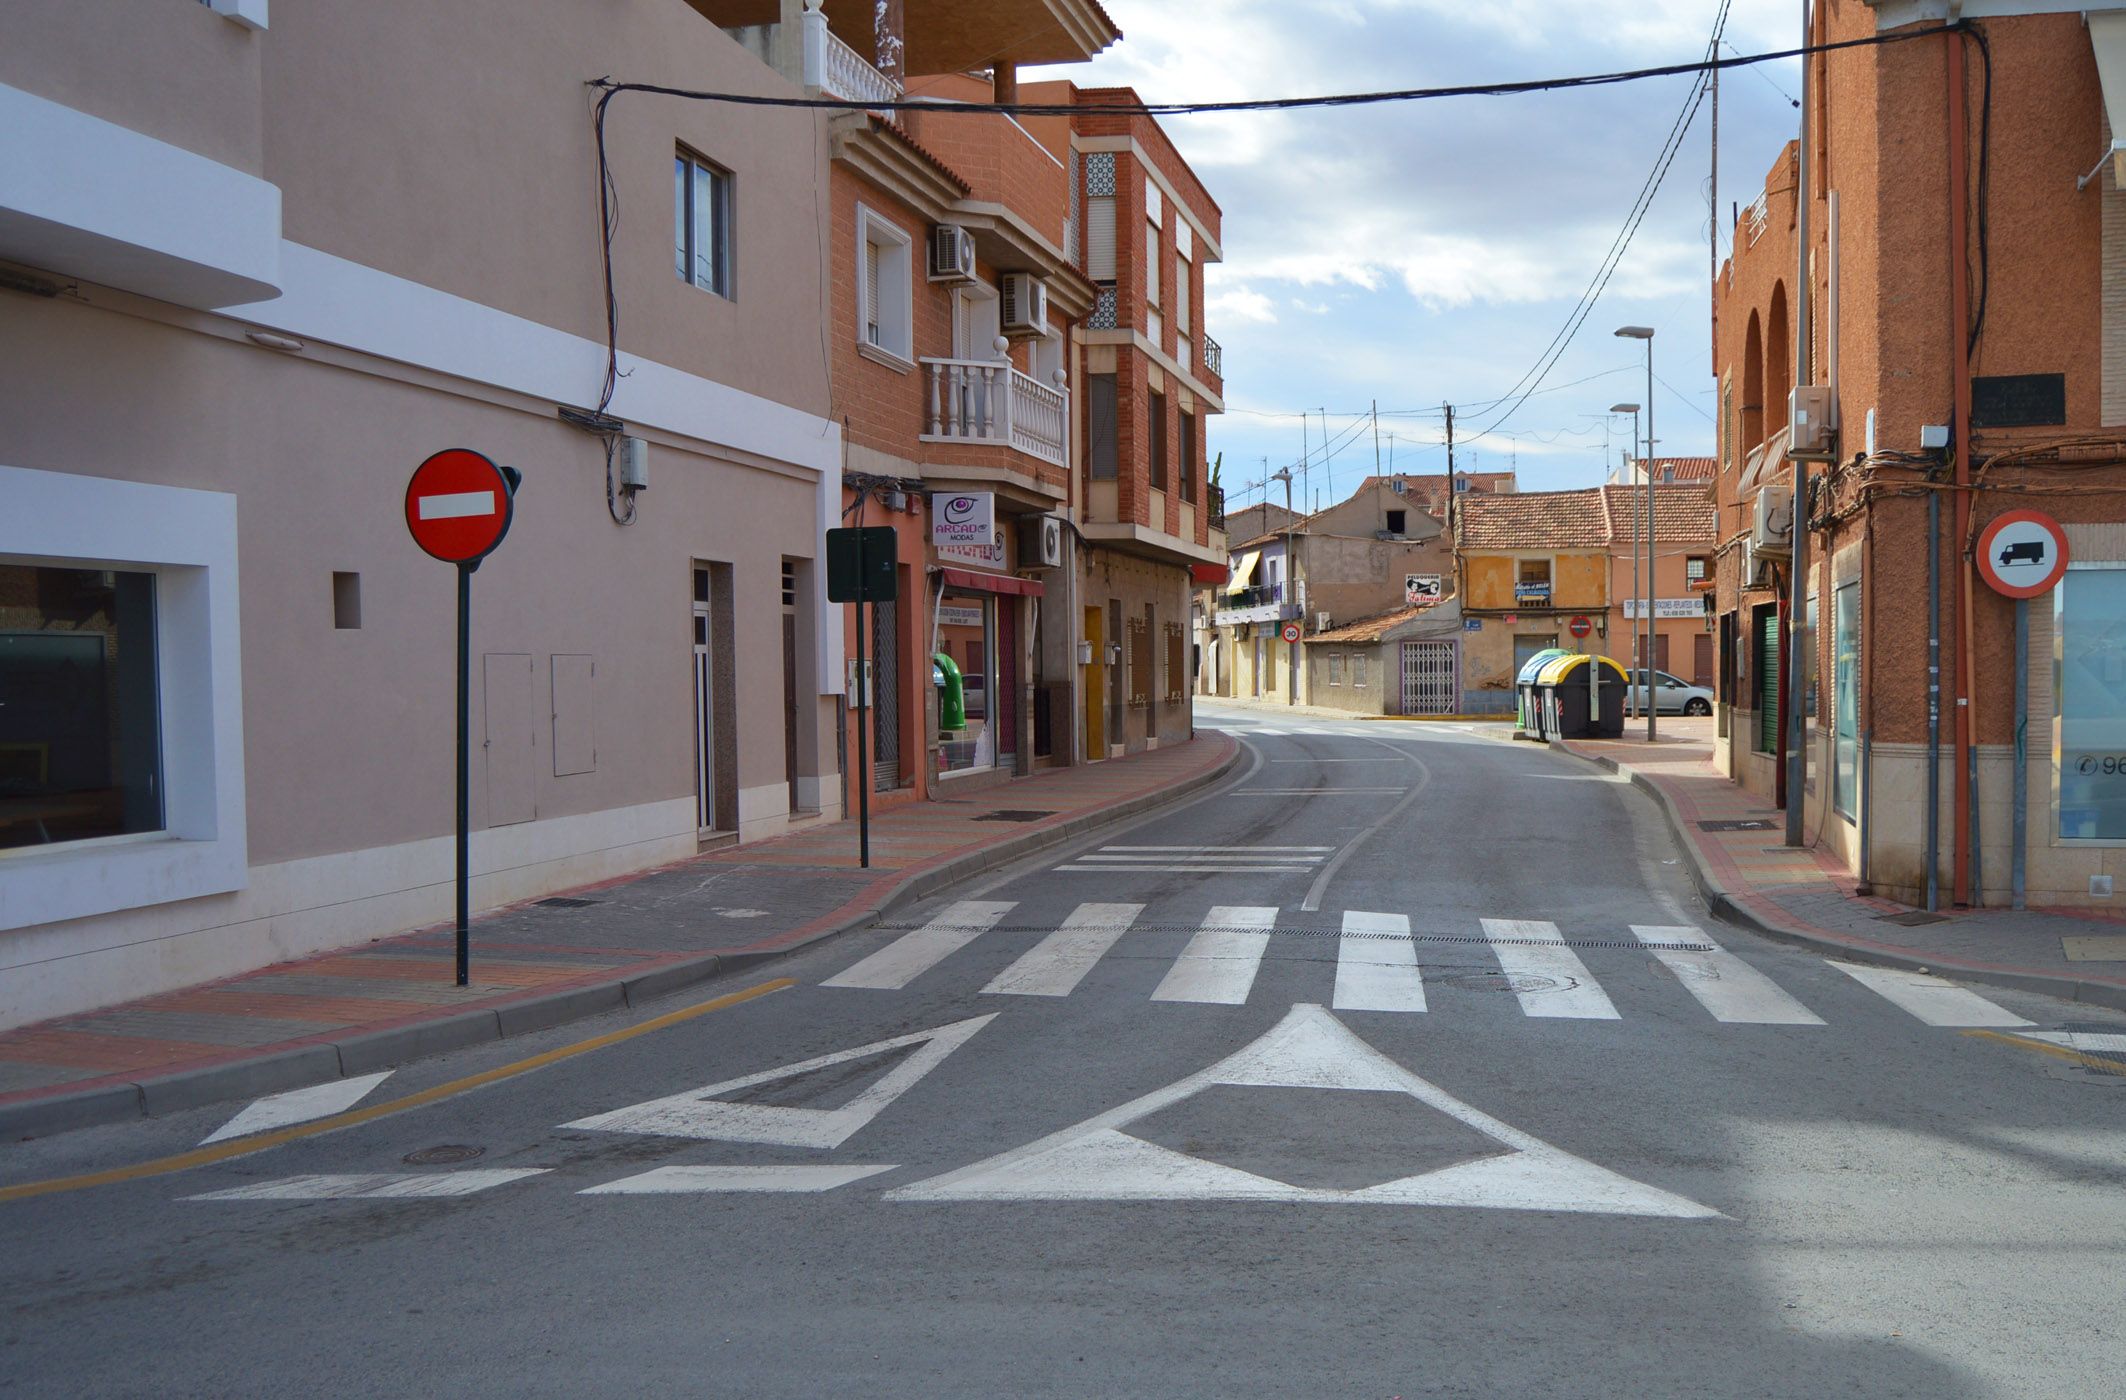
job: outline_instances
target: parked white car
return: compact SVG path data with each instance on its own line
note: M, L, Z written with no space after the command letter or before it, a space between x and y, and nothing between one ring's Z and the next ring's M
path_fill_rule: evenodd
M1669 673L1654 671L1654 703L1657 714L1674 713L1690 715L1711 715L1715 693L1711 689L1690 684ZM1634 710L1643 714L1646 671L1634 670L1629 673L1631 684L1626 696L1628 714Z

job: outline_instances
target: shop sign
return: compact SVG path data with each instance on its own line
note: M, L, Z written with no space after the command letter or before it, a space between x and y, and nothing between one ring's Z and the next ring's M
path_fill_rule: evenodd
M994 494L984 492L954 494L933 498L931 516L931 544L941 547L967 546L988 547L997 543Z
M937 621L944 626L982 627L985 621L983 607L976 606L940 605L937 611Z
M1702 598L1687 598L1683 599L1654 599L1654 616L1656 620L1701 620L1704 616L1704 603ZM1644 615L1643 599L1629 598L1622 601L1625 619L1636 619Z
M1410 574L1405 576L1405 594L1406 606L1413 607L1440 601L1442 594L1442 576L1437 574Z

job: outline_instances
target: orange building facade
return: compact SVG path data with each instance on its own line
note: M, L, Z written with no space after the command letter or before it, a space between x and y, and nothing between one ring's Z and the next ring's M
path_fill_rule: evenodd
M1716 592L1719 763L1734 780L1784 806L1798 803L1808 838L1843 857L1861 887L1913 903L2103 905L2126 866L2126 787L2104 765L2126 741L2126 198L2113 152L2126 102L2126 17L2117 6L1819 0L1810 22L1813 42L1889 39L1810 57L1802 141L1790 143L1733 229L1734 252L1714 282L1714 367L1720 397ZM2061 584L2027 605L2027 721L2017 725L2017 606L1980 581L1976 545L1989 521L2014 509L2039 509L2063 524L2073 563ZM1802 707L1807 778L1789 790L1785 714ZM1791 607L1796 525L1807 543L1801 615ZM1805 500L1794 502L1796 437L1811 480ZM1790 659L1797 630L1806 660L1798 676Z

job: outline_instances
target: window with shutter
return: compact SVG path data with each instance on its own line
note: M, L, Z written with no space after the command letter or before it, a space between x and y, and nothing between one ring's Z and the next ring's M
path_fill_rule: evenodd
M1178 255L1176 259L1174 290L1175 320L1178 332L1185 335L1190 329L1190 266L1186 257Z
M865 270L865 313L867 338L872 345L880 345L882 341L879 319L880 249L878 244L867 239L864 244Z
M1150 447L1150 485L1152 489L1164 491L1167 486L1167 424L1165 395L1151 392L1148 397L1149 406L1148 410Z
M913 359L913 245L910 233L890 223L865 206L859 205L855 233L858 256L857 318L856 335L860 347L881 352L893 363L906 363Z
M1088 276L1096 282L1112 282L1116 277L1116 240L1117 236L1116 199L1110 195L1089 197L1087 209L1087 241L1086 264Z
M1087 447L1088 479L1112 481L1117 478L1119 453L1118 394L1117 375L1111 373L1088 375L1086 381Z
M1146 225L1146 256L1145 261L1147 293L1147 302L1155 307L1160 304L1160 271L1162 260L1160 241L1160 227L1156 221Z

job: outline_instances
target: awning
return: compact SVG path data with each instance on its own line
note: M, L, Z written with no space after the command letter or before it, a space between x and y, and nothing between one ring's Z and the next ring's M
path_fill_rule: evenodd
M1205 585L1216 585L1228 583L1231 570L1224 564L1197 563L1190 566L1192 582Z
M1228 593L1238 593L1248 587L1253 574L1259 564L1261 556L1260 551L1252 551L1245 555L1238 566L1232 570L1232 577L1227 589Z
M1037 597L1044 597L1044 587L1040 582L1013 576L977 571L944 568L939 571L945 586L990 593Z
M2126 13L2110 11L2089 13L2086 18L2112 137L2111 155L2114 163L2115 184L2126 188Z

